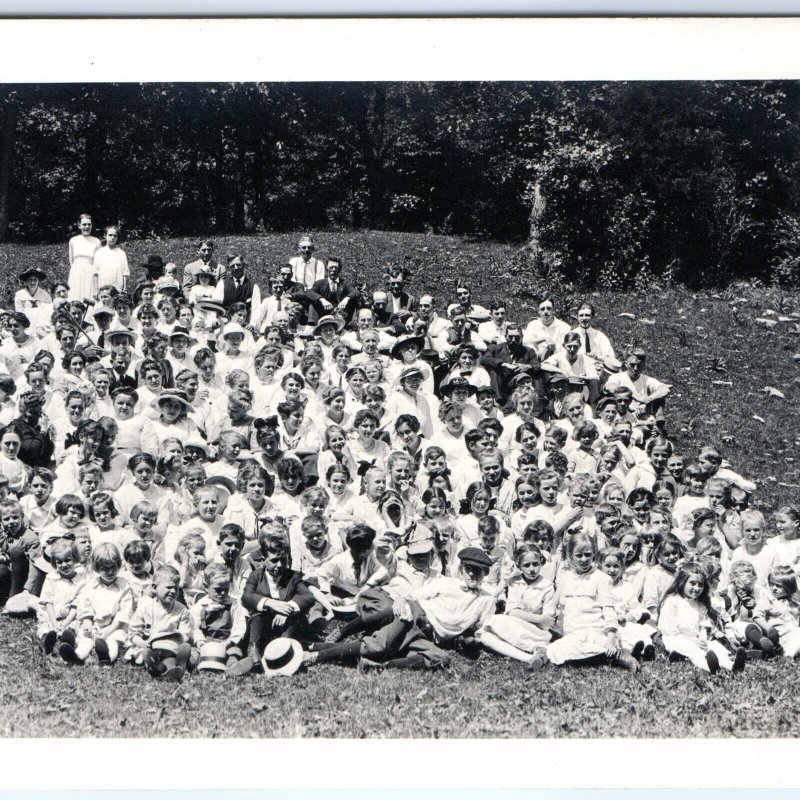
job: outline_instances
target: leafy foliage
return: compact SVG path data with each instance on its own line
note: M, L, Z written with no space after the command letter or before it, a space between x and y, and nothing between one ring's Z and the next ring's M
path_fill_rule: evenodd
M325 227L400 230L534 243L527 256L529 268L579 284L617 290L651 284L726 285L734 275L796 284L798 258L795 211L800 200L798 85L794 82L617 83L120 84L0 87L3 128L0 138L0 235L19 241L62 240L82 210L94 213L98 225L116 222L140 236L223 234Z

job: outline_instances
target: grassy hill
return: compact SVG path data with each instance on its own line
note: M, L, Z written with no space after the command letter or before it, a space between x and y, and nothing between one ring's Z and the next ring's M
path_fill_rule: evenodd
M17 642L33 635L33 625L0 618L0 664L5 678L0 689L0 736L64 734L103 736L451 736L791 736L800 706L800 679L795 666L783 662L751 663L742 677L697 675L688 665L649 664L635 677L611 668L560 670L551 667L533 675L519 665L485 654L475 663L457 657L452 670L439 674L360 675L343 667L322 666L287 681L246 680L237 683L192 675L178 687L156 684L143 673L122 668L73 670L39 656L33 643L20 648ZM724 292L690 293L682 289L646 286L636 293L564 294L565 308L585 296L598 307L597 326L608 334L617 349L635 341L650 353L647 372L674 386L668 405L668 430L680 452L690 457L704 444L717 443L734 467L760 484L755 505L769 512L784 503L800 503L800 362L800 297L747 285L736 285ZM412 291L430 290L442 306L453 297L456 278L467 278L481 303L505 298L511 318L526 323L531 317L537 281L515 247L436 236L375 232L317 234L318 254L342 257L347 277L377 285L386 264L408 264L413 271ZM44 246L0 245L0 297L10 299L17 287L16 274L29 265L40 264L53 276L67 277L66 244ZM233 247L244 253L259 280L293 255L298 233L250 237L219 237L218 255ZM127 247L132 268L154 252L181 265L195 258L196 240L130 242ZM785 397L771 396L764 387L777 388Z

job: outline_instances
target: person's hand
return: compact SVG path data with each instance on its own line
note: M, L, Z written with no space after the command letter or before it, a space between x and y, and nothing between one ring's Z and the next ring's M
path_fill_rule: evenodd
M58 620L62 620L66 618L68 614L68 609L61 609L56 615L56 619Z
M349 302L349 298L344 298L343 300L338 303L337 308L341 310L344 310L347 306Z
M610 658L616 657L619 651L619 647L617 639L615 634L609 633L606 639L606 644L605 655Z
M573 506L575 507L570 507L568 516L567 517L568 523L575 522L583 516L583 506Z
M202 401L208 401L210 394L208 388L202 388L197 391L196 395L196 399Z
M344 606L348 602L348 598L332 597L330 601L331 606L338 608Z
M288 621L288 617L281 614L276 614L273 619L272 624L273 629L279 630L285 627Z
M276 615L287 617L293 613L294 607L290 602L274 599L270 599L265 605L273 611L274 611Z
M410 622L413 618L413 614L409 603L403 598L398 598L393 605L394 616L400 620Z
M320 302L321 306L327 311L331 310L333 307L331 303L327 300L321 297Z

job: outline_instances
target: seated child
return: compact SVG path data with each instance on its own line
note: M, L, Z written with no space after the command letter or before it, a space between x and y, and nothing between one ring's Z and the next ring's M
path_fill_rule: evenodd
M618 623L611 582L608 576L596 568L596 546L594 540L584 532L569 537L565 558L566 568L560 575L556 595L556 607L561 613L563 637L548 645L545 651L537 650L529 664L533 667L543 666L545 659L559 666L573 661L593 660L603 656L634 672L638 671L639 665L628 650L622 646L618 637Z
M203 572L203 581L206 594L197 600L190 611L194 625L195 644L197 652L193 653L192 662L197 664L199 670L210 669L232 671L243 656L241 645L246 633L246 615L241 603L230 596L231 580L227 566L218 562L209 564ZM214 643L218 647L205 647Z
M763 615L764 619L779 635L779 643L785 656L790 659L796 658L800 653L800 610L797 581L794 571L791 567L781 565L773 568L769 576L768 586L769 604L764 610Z
M730 567L728 593L730 622L726 625L725 630L731 641L738 645L750 644L754 650L760 650L764 658L776 655L776 648L779 643L779 634L767 621L765 613L770 603L770 595L766 588L758 583L756 570L752 563L742 560L734 560Z
M653 552L653 556L655 563L648 571L644 583L642 597L642 604L655 624L658 619L658 615L661 604L667 590L674 580L678 563L685 555L685 548L679 539L673 534L666 534L658 543Z
M248 656L241 660L234 673L238 676L259 669L264 649L271 640L280 636L297 639L304 638L307 628L307 614L316 602L300 574L289 567L289 553L285 537L269 533L259 539L263 557L263 565L249 574L241 603L249 613L249 643Z
M59 655L70 664L83 664L91 653L95 652L100 665L110 665L115 661L127 637L127 626L133 611L133 595L131 589L119 574L122 564L122 557L114 544L102 543L92 553L93 576L87 578L77 597L77 617L71 628L62 633L62 642L59 648Z
M180 592L178 599L189 608L193 606L196 600L204 594L203 574L208 562L205 555L205 539L200 528L187 532L179 541L174 554L174 565L178 569L180 578L179 585Z
M31 557L39 547L39 536L27 526L21 504L16 499L5 499L0 504L0 608L4 607L10 599L22 594L29 576ZM18 613L29 613L29 602L27 598L21 604L13 604L7 611ZM41 582L38 588L41 590Z
M228 568L231 579L230 596L241 602L246 582L252 570L251 562L242 556L242 552L245 542L245 534L243 528L235 523L226 523L221 527L217 541L217 545L219 554L216 560Z
M57 539L50 547L50 558L55 570L45 577L37 614L37 636L46 655L52 653L62 633L72 625L77 615L76 598L85 578L85 573L79 562L76 548L73 542L63 539Z
M634 574L630 580L626 580L625 567L625 557L619 548L609 547L600 551L598 558L599 569L611 578L613 601L617 612L619 640L623 647L631 651L634 658L652 661L655 657L655 648L652 641L656 629L650 625L643 624L643 620L649 618L649 614L642 605L642 596L643 582L639 575Z
M31 528L35 531L40 531L55 518L54 507L57 499L53 494L53 485L55 477L51 470L39 467L35 467L30 470L30 477L28 483L28 492L21 497L20 501Z
M129 514L131 525L124 527L115 534L113 542L122 553L128 544L135 541L147 543L150 549L151 558L162 561L162 541L160 536L156 534L155 529L158 518L158 512L155 506L148 501L144 500L135 503Z
M178 601L180 576L174 566L162 565L156 569L153 578L154 595L142 597L129 624L129 651L127 655L134 663L143 663L151 675L178 682L183 677L190 658L193 631L191 618L185 606Z
M554 585L542 576L542 570L546 563L544 555L536 544L523 544L517 549L515 563L519 571L508 584L505 613L492 616L475 635L484 647L500 654L525 662L530 662L536 649L542 647L552 640L551 629L555 623Z
M743 671L746 661L745 648L737 647L734 658L726 646L718 615L711 605L707 577L701 566L690 561L678 568L675 579L665 594L658 617L658 626L663 638L663 645L670 654L688 658L698 669L714 674L721 668L731 671Z
M151 561L151 548L147 542L140 540L134 540L127 543L122 551L123 559L125 564L122 575L130 587L134 597L134 608L136 608L140 599L145 596L151 596L153 573L153 565Z

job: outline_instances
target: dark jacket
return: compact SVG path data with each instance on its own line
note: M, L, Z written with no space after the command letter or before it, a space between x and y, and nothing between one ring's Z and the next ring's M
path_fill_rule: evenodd
M233 304L239 302L246 303L249 309L251 304L253 291L253 284L250 278L246 275L242 280L241 286L235 287L235 279L231 276L226 276L222 280L224 294L222 304L226 310Z
M21 418L17 418L13 423L20 435L21 441L18 457L23 463L30 467L49 467L55 450L55 446L47 431L43 431L40 426L33 427Z
M345 299L349 299L344 311L344 318L348 322L358 306L360 299L360 293L357 288L343 280L339 280L335 291L331 290L330 281L326 278L316 281L313 285L305 294L309 301L313 310L316 314L316 319L311 316L309 321L314 322L320 317L328 313L320 304L321 298L327 301L335 307Z
M279 597L273 597L270 591L268 582L265 572L265 566L255 568L248 577L242 597L242 605L251 613L256 613L259 602L264 598L268 598L295 602L298 606L301 614L306 614L316 602L314 598L299 572L287 569L276 582Z

